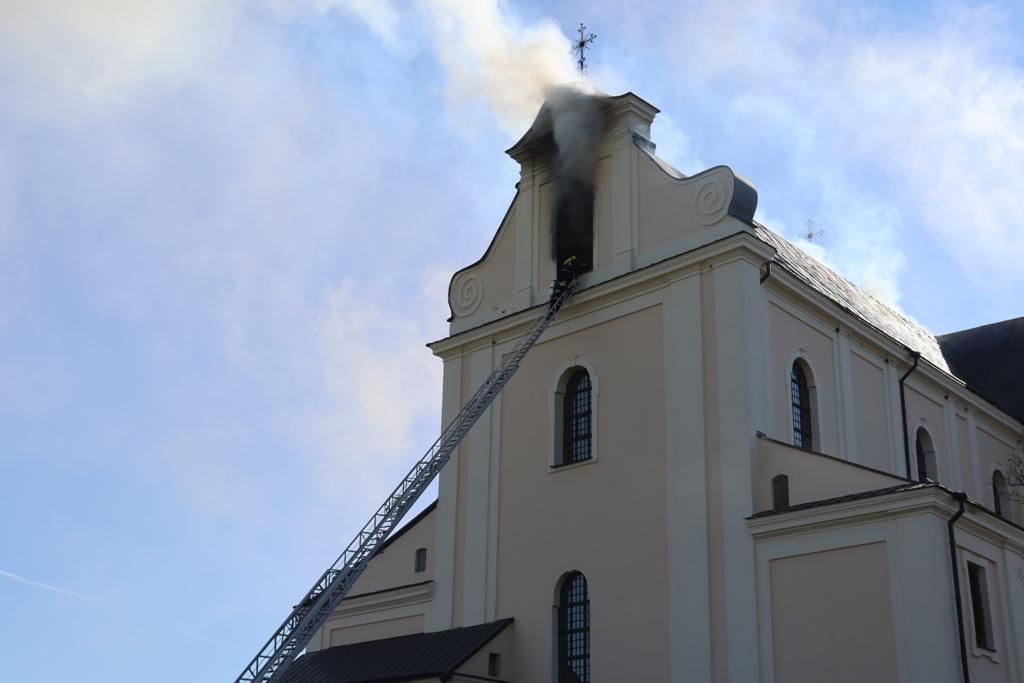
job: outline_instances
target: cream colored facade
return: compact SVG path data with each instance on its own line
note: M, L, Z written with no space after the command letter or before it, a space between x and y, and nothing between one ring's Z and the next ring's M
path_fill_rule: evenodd
M374 559L349 598L311 642L310 651L359 641L515 618L514 624L487 647L504 662L499 680L554 681L554 608L559 579L573 569L587 576L591 609L591 663L594 681L753 682L867 681L942 682L963 680L947 526L959 507L950 491L966 491L971 500L954 528L971 681L1024 681L1024 532L1020 508L993 515L991 474L1022 448L1022 423L970 392L948 371L934 338L891 311L891 330L807 281L807 274L780 257L785 245L752 220L757 193L726 166L685 178L654 156L649 128L658 110L633 94L610 98L595 174L594 269L581 277L580 288L440 475L439 502ZM542 310L553 278L551 144L542 118L509 153L522 167L515 197L486 254L451 280L451 335L429 346L444 363L443 421L450 420ZM555 468L557 384L568 368L585 367L593 380L593 459ZM911 451L918 428L925 428L932 442L939 486L906 486L918 473L906 469L899 379L912 367L910 349L923 356L905 382L906 419ZM810 370L815 453L794 448L789 371L797 358ZM986 570L995 648L975 646L967 562ZM773 476L789 477L789 509L771 512ZM418 548L427 550L427 571L413 571Z

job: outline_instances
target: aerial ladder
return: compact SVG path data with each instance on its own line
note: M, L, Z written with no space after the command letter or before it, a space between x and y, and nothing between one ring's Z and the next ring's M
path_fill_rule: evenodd
M440 435L373 515L332 565L325 571L237 678L234 683L270 683L281 681L289 667L304 649L313 635L344 599L377 551L448 461L460 442L518 369L522 360L573 294L577 284L574 276L555 281L547 308L527 334L520 339L454 418L442 431Z

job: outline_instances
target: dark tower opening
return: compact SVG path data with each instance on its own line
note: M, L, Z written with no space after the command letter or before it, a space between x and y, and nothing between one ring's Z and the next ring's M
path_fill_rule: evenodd
M574 178L564 178L559 181L559 189L554 220L553 241L558 280L569 280L578 275L593 270L593 243L594 191L590 182Z

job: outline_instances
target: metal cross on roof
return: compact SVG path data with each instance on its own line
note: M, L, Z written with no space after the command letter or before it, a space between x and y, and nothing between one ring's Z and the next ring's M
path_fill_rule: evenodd
M584 74L586 70L585 55L585 50L589 48L589 44L595 41L597 37L595 33L586 34L586 26L581 22L578 30L579 34L579 39L574 41L573 50L577 55L577 63L580 74Z

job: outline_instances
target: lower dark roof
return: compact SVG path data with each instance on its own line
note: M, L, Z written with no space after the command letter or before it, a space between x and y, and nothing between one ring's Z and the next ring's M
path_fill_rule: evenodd
M942 351L953 374L964 381L968 388L1019 420L1024 421L1024 317L1021 317L948 334L937 337Z
M333 647L300 656L285 674L282 683L375 683L433 677L445 679L488 642L514 621L509 618L476 626L456 628L444 631L410 635Z

